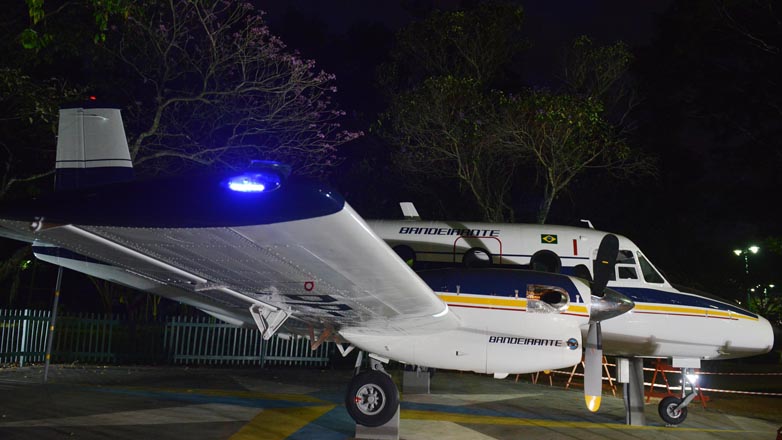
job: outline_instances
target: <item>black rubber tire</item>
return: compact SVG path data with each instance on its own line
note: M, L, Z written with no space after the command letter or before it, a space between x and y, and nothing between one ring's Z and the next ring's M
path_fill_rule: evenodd
M368 371L353 377L349 383L345 399L345 405L349 415L357 423L369 427L376 427L387 423L396 413L399 403L399 399L397 387L386 373L375 371Z
M487 267L491 266L492 262L492 256L489 252L484 249L480 248L473 248L467 251L466 251L463 257L463 262L464 266L472 268L478 268Z
M673 396L668 396L661 400L658 406L658 412L661 418L669 425L679 425L687 418L687 406L677 411L673 409L680 404L681 400L680 398Z

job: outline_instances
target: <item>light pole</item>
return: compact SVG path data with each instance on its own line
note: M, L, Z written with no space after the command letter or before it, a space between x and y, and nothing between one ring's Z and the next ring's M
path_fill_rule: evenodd
M733 251L735 255L739 256L743 256L744 260L745 283L749 286L749 268L748 257L750 253L755 254L761 249L757 246L753 245L743 249L734 249ZM747 302L746 306L749 307L750 295L750 290L747 286Z

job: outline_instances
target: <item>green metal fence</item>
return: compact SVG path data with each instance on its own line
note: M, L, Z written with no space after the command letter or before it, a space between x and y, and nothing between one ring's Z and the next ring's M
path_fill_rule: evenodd
M323 344L314 351L310 349L309 340L298 337L281 338L276 336L264 342L258 329L241 328L217 321L210 317L198 317L173 317L166 325L164 339L164 350L169 356L169 362L180 364L211 364L254 365L267 366L271 365L324 366L329 363L329 353L333 352L333 344Z
M17 363L21 366L30 362L43 362L46 348L46 337L50 313L46 311L36 310L10 310L0 309L0 364Z
M113 363L172 363L176 364L325 366L329 364L329 357L334 351L333 344L327 343L311 351L307 338L274 338L264 342L258 329L240 328L206 316L188 317L174 317L165 322L143 322L129 321L117 315L77 314L58 316L54 337L52 362ZM44 361L48 323L50 312L38 310L0 310L0 364L20 364Z

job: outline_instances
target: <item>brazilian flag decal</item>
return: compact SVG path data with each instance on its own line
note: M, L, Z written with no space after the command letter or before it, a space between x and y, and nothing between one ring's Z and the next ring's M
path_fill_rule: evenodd
M541 243L552 244L558 244L557 235L551 234L541 234Z

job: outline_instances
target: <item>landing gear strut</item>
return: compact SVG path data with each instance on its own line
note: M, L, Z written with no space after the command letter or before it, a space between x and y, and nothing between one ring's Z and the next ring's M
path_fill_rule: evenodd
M686 419L688 411L687 407L698 394L695 383L691 382L687 375L692 374L692 369L686 368L682 368L682 397L670 396L663 398L658 405L658 412L661 418L669 425L679 425ZM690 394L687 393L687 386L688 382L690 386Z
M383 425L392 419L396 413L399 405L399 397L397 388L391 378L385 371L381 362L374 358L370 357L370 370L356 375L350 381L345 398L345 406L350 416L356 423L369 427L377 427ZM362 357L360 352L357 362L357 372Z

